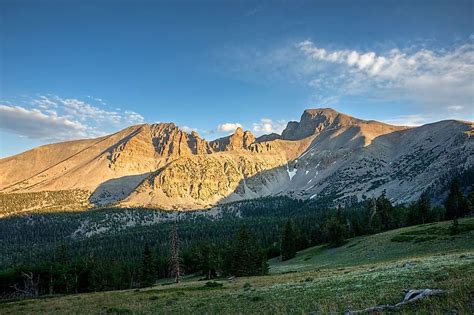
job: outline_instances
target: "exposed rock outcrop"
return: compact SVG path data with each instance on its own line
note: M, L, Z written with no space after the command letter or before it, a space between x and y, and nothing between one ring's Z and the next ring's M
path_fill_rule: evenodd
M248 130L244 132L242 128L238 127L234 133L226 137L220 138L210 142L210 145L215 152L224 151L244 150L248 150L251 144L253 144L256 140L253 134Z

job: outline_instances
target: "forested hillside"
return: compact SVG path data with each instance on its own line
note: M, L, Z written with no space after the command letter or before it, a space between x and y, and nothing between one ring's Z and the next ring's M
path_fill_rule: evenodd
M257 267L265 258L280 257L284 260L291 259L297 251L314 245L325 244L336 247L344 244L348 238L371 234L417 224L453 219L453 233L459 232L457 218L468 215L474 205L474 191L465 189L464 181L454 180L451 185L444 204L440 206L432 204L428 193L423 194L415 203L394 205L385 195L341 207L334 208L330 202L323 200L301 201L283 197L266 198L234 203L207 211L189 213L138 209L106 209L84 212L44 213L13 216L0 220L0 263L5 281L4 294L10 294L12 283L22 282L22 272L31 272L40 278L43 284L38 294L44 294L50 291L63 293L132 288L142 286L141 272L144 268L152 271L147 273L153 280L170 277L170 232L175 226L179 237L180 251L179 255L181 275L200 273L210 278L220 275L255 274L265 273L265 266ZM247 257L243 261L255 259L255 263L237 272L232 261ZM144 252L151 262L151 266L144 266ZM54 279L52 288L46 283L46 279Z

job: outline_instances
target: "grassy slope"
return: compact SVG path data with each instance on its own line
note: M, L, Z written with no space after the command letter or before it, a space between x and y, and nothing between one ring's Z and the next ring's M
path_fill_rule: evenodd
M295 258L285 262L280 262L278 258L270 260L271 270L276 273L280 272L308 270L318 268L329 268L351 266L365 264L386 262L403 258L430 255L439 252L446 254L465 250L474 249L473 238L469 239L467 236L473 236L472 231L468 234L464 233L454 237L450 235L448 230L450 222L434 223L394 230L379 234L351 239L348 243L340 247L331 249L326 246L317 246L299 252ZM474 230L474 218L461 220L461 226L467 230Z
M271 260L271 275L262 277L240 278L234 281L221 280L223 288L206 288L205 283L192 278L179 285L160 285L147 289L95 293L36 299L0 304L0 314L32 313L75 314L92 313L117 314L140 313L269 313L279 313L342 312L348 309L360 309L378 304L395 303L403 299L403 289L420 288L441 288L449 290L450 294L429 298L413 306L404 308L402 312L442 313L456 309L462 313L473 313L474 269L474 218L459 221L465 232L453 237L446 232L450 222L439 223L407 228L352 240L342 247L330 250L320 246L301 251L293 260L285 262Z

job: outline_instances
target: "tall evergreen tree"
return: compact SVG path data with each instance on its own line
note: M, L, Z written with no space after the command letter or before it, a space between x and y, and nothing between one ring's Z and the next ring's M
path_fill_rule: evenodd
M420 216L420 220L422 224L429 222L429 218L431 210L431 201L429 196L427 192L426 191L421 194L419 199L417 203L418 215Z
M295 224L292 221L288 220L285 226L285 228L283 232L281 244L281 260L284 261L292 258L295 257L297 249L296 248L297 236Z
M335 215L330 216L326 222L326 231L328 240L330 244L334 246L338 246L343 244L348 234L347 225L345 221L344 217L339 209Z
M298 251L306 248L309 247L309 241L308 236L307 234L302 232L297 224L295 224L293 225L294 229L296 244L296 251Z
M182 263L180 255L180 242L176 223L174 224L170 232L169 251L170 249L169 264L171 277L173 277L175 282L178 283L180 282L182 274Z
M387 230L395 227L394 220L393 216L394 208L389 199L387 199L384 192L383 194L376 199L376 213L380 220L381 228L383 230Z
M154 284L156 278L155 269L154 259L153 254L148 243L145 243L143 253L140 271L140 284L142 287L146 287L150 286Z
M221 259L218 249L214 243L207 242L209 243L204 243L199 246L197 250L197 267L207 279L211 279L215 277L220 267L220 263Z
M243 225L237 232L228 254L226 257L228 261L226 265L228 273L235 276L243 276L262 275L268 273L268 266L265 255L263 251L252 233Z
M471 185L470 190L467 197L467 202L469 207L469 211L472 212L474 212L474 185Z
M447 198L445 202L446 214L446 218L450 219L458 218L469 212L468 205L464 197L461 192L460 188L460 184L458 179L454 179L451 183L450 190Z

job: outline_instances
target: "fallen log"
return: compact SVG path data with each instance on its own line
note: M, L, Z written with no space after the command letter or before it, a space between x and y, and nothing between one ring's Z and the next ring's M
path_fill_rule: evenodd
M426 297L436 295L443 294L447 292L445 290L435 289L412 289L407 291L403 300L397 304L391 305L390 304L384 305L379 305L361 310L349 310L345 312L345 315L359 314L366 313L375 313L390 310L396 310L401 306L414 303Z

